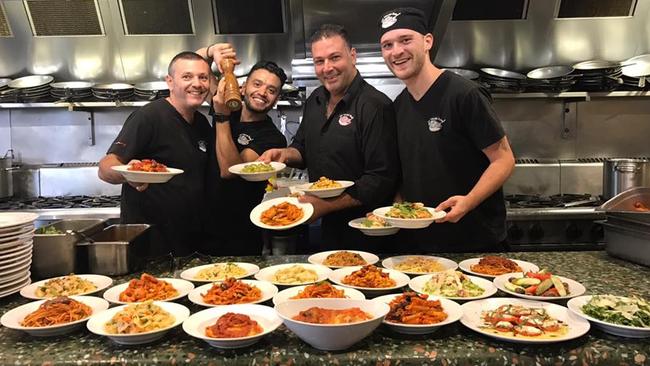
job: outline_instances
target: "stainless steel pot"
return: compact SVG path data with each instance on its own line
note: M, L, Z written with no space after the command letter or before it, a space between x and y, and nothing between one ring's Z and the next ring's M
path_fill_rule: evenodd
M14 156L13 155L13 150L9 149L6 153L3 158L0 158L0 198L5 198L13 196L13 187L12 164Z
M617 159L607 159L604 164L603 171L603 198L607 200L631 188L638 187L646 187L650 186L650 161L646 159L637 159L619 158Z

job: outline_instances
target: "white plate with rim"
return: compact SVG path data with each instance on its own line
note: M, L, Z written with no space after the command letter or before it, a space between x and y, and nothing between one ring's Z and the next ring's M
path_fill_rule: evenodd
M27 258L31 258L32 254L32 244L24 248L20 251L5 255L0 257L0 267L4 267L5 265L25 260Z
M432 224L435 220L443 218L447 215L445 211L436 211L432 208L428 207L423 207L431 213L432 217L428 218L417 218L413 219L397 218L390 217L386 215L393 206L387 206L373 210L373 214L383 219L390 224L395 227L407 229L418 229L425 228Z
M248 181L256 182L261 181L265 181L274 176L280 171L286 168L286 164L278 162L271 162L269 163L273 169L272 171L268 171L252 173L248 173L242 172L245 166L259 164L264 164L261 162L247 162L245 163L237 164L229 167L228 170L230 173L235 174Z
M360 230L364 234L368 236L384 236L393 235L397 233L400 228L392 226L378 227L368 227L363 225L363 221L367 219L364 217L360 218L354 219L348 222L348 226Z
M91 282L97 287L90 291L82 293L76 294L74 295L87 295L95 293L100 291L110 286L114 281L109 277L101 275L89 274L78 274L76 276ZM39 300L44 298L36 295L36 290L40 287L45 285L49 281L54 279L63 278L69 276L58 276L39 281L21 289L20 294L24 297L30 299L34 299Z
M458 268L458 264L454 261L447 258L434 256L420 255L402 255L400 256L395 256L384 259L381 264L385 268L396 270L410 275L419 275L445 271L450 269L454 269ZM410 258L420 258L428 260L433 260L437 262L441 266L440 270L432 272L417 272L410 270L401 270L396 268L399 264Z
M308 262L315 264L322 265L326 266L330 268L342 268L348 266L341 266L327 265L323 263L329 255L339 252L345 251L358 254L366 261L366 265L369 264L374 264L379 261L379 257L374 254L368 252L353 250L341 249L343 250L335 250L327 251L316 253L308 257Z
M19 284L23 284L25 281L30 279L31 272L27 270L20 273L16 276L15 276L11 279L4 280L0 285L0 291L4 292L11 289L12 290L16 288Z
M645 328L616 324L595 318L582 312L582 307L588 303L592 299L593 295L586 295L584 296L580 296L570 299L567 303L567 308L575 314L591 322L596 327L607 333L622 337L635 338L650 338L650 328ZM621 297L626 298L623 296L616 296Z
M296 197L279 197L265 201L259 204L254 208L252 210L249 216L250 219L253 224L264 229L275 230L285 230L299 225L307 221L313 215L313 207L311 203L300 203ZM286 202L287 202L296 206L303 210L303 216L291 224L278 226L272 226L261 222L261 217L262 213L273 206Z
M271 283L265 281L251 280L239 280L251 286L256 287L261 291L261 297L259 300L248 302L252 304L258 304L269 300L275 296L278 292L278 288ZM189 292L188 297L190 301L198 305L209 307L220 307L228 305L235 305L233 304L223 304L225 305L207 303L203 298L203 294L206 294L212 287L214 283L209 283L198 287ZM217 285L222 282L215 282Z
M33 336L38 336L45 337L65 334L74 330L80 327L94 314L102 311L108 309L109 305L107 301L98 297L88 296L71 296L70 298L85 304L91 307L92 311L91 316L71 322L48 326L38 327L28 327L20 324L26 316L37 310L41 304L48 300L40 300L31 302L14 308L3 315L0 319L0 323L4 326L8 328L25 332Z
M486 279L474 276L466 276L470 281L484 290L484 291L481 295L469 297L436 295L428 293L424 289L426 283L430 280L433 275L431 274L421 275L410 280L409 284L409 288L418 293L445 298L457 301L469 301L487 298L493 295L497 292L497 289L493 283Z
M274 309L267 306L252 304L239 304L235 305L229 305L203 310L191 315L183 324L183 330L190 336L204 340L213 347L228 349L242 348L252 345L268 334L272 332L282 324L282 319L279 317ZM207 327L215 324L219 318L229 312L248 315L253 320L257 322L263 330L261 333L251 336L235 338L215 338L209 337L204 333Z
M276 294L273 298L273 304L276 305L283 302L287 301L298 300L292 298L305 289L309 285L305 285L301 286L297 286L288 288L281 291ZM331 285L335 288L344 291L345 298L363 300L365 299L365 295L362 292L352 288L338 285Z
M177 290L178 294L170 298L156 300L159 301L163 301L170 302L181 298L187 295L195 286L189 281L173 278L160 278L156 277L157 280L164 281L172 285ZM127 302L119 300L120 294L127 289L130 281L112 287L103 293L103 297L108 301L115 304L128 304L139 303L137 302Z
M472 330L487 336L501 340L518 343L534 344L553 343L565 341L577 338L585 334L590 328L589 322L583 318L576 315L569 311L566 307L547 302L536 301L516 298L488 298L480 300L471 301L461 305L463 311L463 315L460 320L462 324ZM497 309L499 306L508 304L517 305L533 308L544 308L551 317L568 325L568 329L567 333L561 336L553 338L545 338L519 337L498 333L483 329L483 322L481 315L483 311L491 311Z
M30 268L32 260L31 256L28 256L9 264L3 266L3 272L0 272L0 278L5 278L9 277L13 275L17 272L24 271Z
M263 268L253 276L258 280L272 283L277 286L283 286L285 287L310 284L322 281L327 279L332 270L325 266L308 263L289 263L276 265ZM283 282L279 282L273 279L276 272L293 266L298 265L306 269L310 269L316 272L317 278L314 280L291 283Z
M11 237L19 237L25 234L34 232L36 227L32 224L28 224L30 225L20 226L13 230L6 231L0 232L0 238L4 241L6 238Z
M494 278L498 275L491 275L472 271L470 266L478 264L482 257L477 258L472 258L464 260L459 263L459 268L465 272L474 275L482 277L490 278ZM516 259L506 258L514 262L525 272L531 271L534 272L539 272L539 267L532 263ZM511 273L517 273L516 271Z
M374 288L349 285L342 282L345 277L346 276L362 268L362 266L354 266L352 267L346 267L338 269L332 272L329 277L330 281L341 286L348 287L360 290L364 295L373 297L392 292L407 285L410 279L407 275L401 272L389 269L378 268L383 272L388 273L390 278L394 280L396 284L395 286Z
M389 321L384 318L383 323L392 330L398 333L414 335L430 334L436 331L441 327L445 325L450 324L459 320L463 314L460 305L453 301L448 299L429 295L427 300L432 301L439 300L443 310L447 315L446 319L438 323L430 324L408 324ZM392 300L402 295L403 294L388 294L372 299L372 301L379 301L389 305Z
M4 261L13 258L17 258L22 257L29 253L31 254L31 251L33 247L33 245L30 241L29 243L12 248L10 250L6 251L2 251L3 255L0 255L0 261Z
M518 273L510 273L501 275L494 278L493 281L494 285L500 290L508 294L527 299L545 301L549 301L564 300L579 296L585 293L586 289L583 285L576 281L565 277L554 275L552 276L559 278L564 283L568 285L568 294L565 296L549 297L551 296L537 296L525 294L521 294L508 290L505 286L505 282L507 282L509 278L522 278L524 274L520 272Z
M230 263L234 264L240 267L246 271L246 273L242 275L236 276L229 276L238 279L248 277L253 275L259 271L259 266L250 263L242 262L219 262L215 263L193 267L183 271L180 275L181 278L189 281L196 282L208 283L222 281L226 279L225 277L222 279L200 279L196 278L199 272L204 269L208 269L214 266L220 265L224 265Z
M340 180L334 180L342 185L339 187L332 188L314 189L310 188L315 182L308 183L292 186L293 190L321 198L329 198L336 197L340 195L348 188L354 185L354 181Z
M15 247L23 245L29 243L33 243L33 238L30 234L30 236L19 239L11 242L5 243L0 243L0 250L4 250L9 249L13 250Z
M157 305L174 317L174 323L167 327L146 332L131 334L112 334L107 332L104 328L105 324L111 320L115 314L123 310L128 306L133 306L133 304L117 306L98 313L91 316L87 323L87 328L93 333L98 335L107 337L116 343L124 345L133 345L149 343L157 340L163 337L168 331L184 322L189 316L190 312L188 308L179 304L170 302L154 301L153 304Z
M34 235L35 229L32 225L31 230L26 232L23 232L15 236L9 236L0 238L0 245L9 244L15 242L22 242L27 241L32 239Z
M27 272L26 277L27 278L21 279L19 283L10 287L8 287L0 288L0 297L3 297L8 296L20 291L22 288L30 284L31 282L30 276L30 272Z
M167 167L168 172L150 172L136 171L128 170L130 165L119 165L117 166L112 166L111 169L118 172L122 174L125 179L130 182L141 183L147 183L151 184L158 183L165 183L175 176L184 172L182 169Z
M24 249L28 247L31 248L33 247L33 240L30 240L25 242L21 242L17 243L15 246L3 250L0 252L4 255L8 255L16 252L26 250Z
M10 231L14 230L17 227L23 226L36 220L39 216L38 214L29 212L0 212L0 229L6 229Z

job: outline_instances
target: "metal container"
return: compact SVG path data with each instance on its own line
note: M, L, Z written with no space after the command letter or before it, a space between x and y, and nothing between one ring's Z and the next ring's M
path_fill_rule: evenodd
M13 189L13 185L12 164L14 156L13 155L13 150L9 149L6 153L3 158L0 158L0 198L12 197L14 193Z
M611 255L617 257L646 266L650 266L650 227L646 224L635 225L631 224L626 224L621 222L613 223L609 220L602 223L605 229L606 251Z
M638 187L650 186L650 161L646 159L634 159L621 158L617 159L607 159L604 164L603 173L603 197L607 200L631 188Z
M14 197L19 198L29 198L41 196L40 191L40 170L38 166L22 166L12 172L13 174Z
M634 205L638 203L641 203L650 208L650 187L637 187L625 191L610 199L597 208L596 210L605 211L607 218L611 217L643 223L650 225L650 212L639 211Z
M76 245L81 249L87 249L88 269L90 273L109 275L122 275L134 272L141 267L143 259L148 251L148 241L145 234L150 226L146 224L117 224L108 227L92 236L90 241L79 243Z

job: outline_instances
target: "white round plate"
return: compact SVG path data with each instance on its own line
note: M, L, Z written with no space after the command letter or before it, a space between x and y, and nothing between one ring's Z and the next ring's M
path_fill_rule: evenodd
M15 284L9 287L6 287L0 288L0 297L3 297L8 296L20 291L22 288L30 284L32 280L28 277L32 274L28 271L25 277L20 279L17 284Z
M487 336L506 341L518 343L538 344L547 343L553 343L570 340L584 335L590 328L589 322L569 311L566 307L551 303L514 298L489 298L468 302L461 306L464 315L460 318L461 323L470 329ZM537 339L528 337L515 337L503 334L496 334L482 328L483 321L481 315L483 311L496 310L499 306L507 304L519 305L527 307L544 308L552 318L559 320L568 325L568 332L564 335L553 338L541 338Z
M425 207L433 216L430 218L407 219L399 218L394 218L385 215L393 206L388 206L375 209L372 213L378 216L395 227L407 229L418 229L425 228L432 224L435 220L440 219L446 216L446 211L435 211L433 208Z
M28 240L30 241L16 243L16 245L10 248L0 251L3 255L9 255L16 252L26 250L27 247L32 248L33 246L33 240Z
M29 212L0 212L0 229L10 229L10 231L14 229L18 226L22 226L32 222L40 216L38 214Z
M645 328L616 324L594 318L586 314L582 311L582 307L590 301L592 297L590 294L586 296L580 296L570 299L567 303L567 307L575 314L591 322L596 327L607 333L623 337L634 338L650 338L650 328Z
M255 343L264 336L272 332L282 324L282 319L279 317L274 309L266 306L251 304L236 304L212 308L200 311L190 316L183 324L183 330L189 335L203 340L214 347L228 349L232 349L246 347ZM247 315L261 326L263 330L261 333L252 336L236 338L212 338L204 334L207 327L215 324L219 318L229 312L243 314Z
M15 229L12 230L4 229L8 231L4 231L0 232L0 237L4 242L8 238L18 237L22 236L27 233L31 233L35 231L35 229L34 225L30 224L31 225L20 226Z
M0 243L0 250L14 250L16 247L21 246L27 243L33 243L33 235L28 235L30 236L22 237L12 242L8 242Z
M210 283L224 280L226 279L213 279L209 280L201 279L197 279L196 277L200 271L207 268L211 268L212 266L225 264L230 263L234 264L240 267L246 271L245 275L237 276L232 276L238 279L248 277L253 275L259 271L259 267L254 264L243 262L222 262L198 266L190 268L181 272L180 277L183 279L194 282Z
M547 296L536 296L516 293L505 288L505 282L507 282L509 278L522 278L524 273L510 273L498 276L493 279L494 285L500 290L506 293L519 297L527 299L545 301L549 301L564 300L579 296L586 292L586 288L578 282L561 276L554 276L559 278L562 282L567 284L569 292L566 296L551 297Z
M108 334L104 328L105 324L111 320L115 314L131 305L123 305L114 307L101 312L90 317L87 323L87 328L93 333L101 336L105 336L112 340L116 343L124 345L133 345L149 343L157 340L163 337L168 331L184 322L189 316L190 312L188 308L182 305L170 302L165 302L155 301L152 303L159 306L164 310L171 314L175 318L175 322L171 325L161 329L135 334Z
M288 288L281 291L276 294L273 298L273 304L277 305L280 303L287 301L298 300L296 299L290 299L297 295L308 285L303 286L297 286ZM361 292L355 289L338 285L332 285L335 289L343 290L346 298L352 299L365 300L365 295Z
M342 187L319 189L311 189L310 187L315 182L296 185L291 188L297 191L301 192L321 198L330 198L335 197L340 195L348 188L354 185L354 181L340 180L336 180L336 182L340 183Z
M285 230L299 225L307 221L313 215L313 206L309 203L300 203L296 197L279 197L265 201L256 206L251 212L249 217L252 223L264 229L277 230ZM260 219L262 213L271 207L284 202L288 202L303 209L303 217L300 219L288 225L280 226L273 226L262 223Z
M445 298L441 298L434 296L430 296L426 299L432 301L439 300L444 311L447 315L447 318L441 322L433 324L407 324L388 321L384 318L383 323L387 325L392 330L398 333L416 335L429 334L434 332L444 325L450 324L459 320L463 313L460 305L453 301ZM403 294L388 294L372 299L372 301L379 301L390 305L390 302L394 299L402 295Z
M0 323L4 326L8 328L25 332L33 336L52 336L64 334L70 332L83 325L90 317L67 323L59 324L51 326L37 327L27 327L20 324L23 319L31 313L37 310L40 305L47 300L38 300L17 307L4 314L0 319ZM91 315L102 311L108 309L109 305L107 301L98 297L88 296L71 296L70 298L85 304L92 308L92 313Z
M152 172L134 171L128 170L129 165L121 165L117 166L112 166L111 168L116 171L122 174L127 181L138 183L165 183L175 176L184 172L182 169L179 169L167 167L168 172Z
M362 224L365 218L358 218L348 222L348 225L353 228L360 230L364 234L370 236L384 236L396 234L400 228L392 226L382 227L367 227Z
M274 285L268 282L253 280L239 280L251 286L256 287L261 291L261 297L259 300L250 302L254 304L262 303L271 299L278 293L278 288ZM192 290L188 295L190 301L198 305L209 307L225 306L227 305L218 305L205 302L202 295L207 293L212 287L214 283L208 283Z
M4 251L0 252L4 255L0 255L0 263L12 259L22 258L26 256L31 256L31 252L34 245L30 242L28 244L20 245L8 251Z
M0 256L0 268L10 264L23 261L28 258L31 258L32 254L32 244L24 248L20 251L9 254L4 256Z
M327 279L332 270L325 266L308 263L290 263L286 264L283 264L266 267L261 269L254 277L258 280L273 283L274 285L286 287L290 286L305 285L322 281ZM294 266L295 265L299 265L306 269L310 269L315 271L317 275L317 279L313 281L309 281L298 283L283 283L273 280L275 273L280 270Z
M400 264L404 260L414 257L437 261L443 268L439 271L435 272L440 272L445 271L451 269L456 269L459 265L454 261L446 258L433 256L419 255L404 255L400 256L396 256L387 258L382 261L382 267L395 270L411 275L420 275L434 272L423 272L405 271L397 269L396 266Z
M362 268L362 266L355 266L351 267L346 267L335 270L329 276L329 280L336 284L346 287L354 288L359 290L367 296L373 297L392 292L407 285L410 279L407 275L401 272L389 269L384 269L380 268L380 270L389 274L389 278L393 279L396 283L396 286L381 288L372 288L348 285L342 282L344 277Z
M254 164L258 164L261 162L248 162L234 165L228 168L230 173L238 175L247 181L251 181L255 182L260 181L265 181L274 176L280 171L281 171L287 167L284 163L276 162L270 162L269 164L273 167L273 171L253 173L245 173L241 170L247 165Z
M491 281L483 278L472 276L466 276L473 283L484 289L483 295L469 297L465 297L447 296L430 294L424 291L425 284L427 283L432 276L430 273L426 275L419 276L410 280L409 284L409 288L418 293L445 298L457 301L466 301L482 299L494 295L497 291L497 289Z
M465 272L474 275L482 277L491 278L495 278L497 275L492 275L475 272L471 270L471 266L479 263L481 258L473 258L467 259L459 262L459 268ZM527 272L530 271L535 272L539 271L539 267L532 263L520 260L508 258L514 262L522 268L523 272Z
M23 232L15 236L9 236L0 238L0 248L5 245L10 244L17 242L26 242L24 241L32 240L34 235L35 230L34 226L31 226L31 230L27 231L28 232Z
M4 265L2 268L2 272L0 272L0 279L2 279L10 277L18 272L29 270L32 260L31 256L29 256L21 259L10 264Z
M379 257L374 254L368 252L353 250L341 249L343 250L337 250L327 251L316 253L308 257L308 262L314 264L323 265L332 268L342 268L348 266L337 266L327 265L323 263L330 254L336 253L341 251L345 251L355 253L360 255L366 262L366 264L374 264L379 261Z
M167 282L170 284L177 290L178 294L171 298L158 300L161 301L165 301L170 302L181 298L185 296L193 289L194 289L194 285L190 282L182 279L170 278L156 278L159 280ZM103 297L108 301L115 304L130 304L133 302L125 302L119 300L119 295L128 288L129 282L127 282L112 287L103 293Z
M96 289L85 293L77 294L78 295L87 295L95 293L100 291L108 287L112 284L113 280L109 277L101 275L87 274L80 274L76 276L89 281L93 283L96 287ZM68 277L66 276L58 276L60 277L55 277L36 282L28 286L21 289L20 294L24 297L30 299L43 299L40 297L36 296L36 290L47 283L47 281L57 278Z

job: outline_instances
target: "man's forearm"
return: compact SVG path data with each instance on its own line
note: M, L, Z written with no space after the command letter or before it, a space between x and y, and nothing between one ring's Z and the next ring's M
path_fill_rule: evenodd
M327 203L325 204L326 214L328 214L337 211L343 210L354 207L361 206L362 203L345 192L344 194L334 198L323 200Z
M479 180L466 197L470 198L473 205L472 209L477 206L500 188L512 173L512 165L507 161L498 160L491 163L481 176Z
M232 139L230 123L216 123L216 150L217 160L219 165L221 177L227 178L233 176L228 170L229 167L243 162L243 161Z
M285 161L286 165L293 167L300 168L303 166L304 162L301 154L297 149L292 147L284 148L285 152Z
M122 174L110 168L113 166L121 165L125 164L119 160L115 154L109 154L102 158L99 164L98 175L100 179L106 182L113 184L121 184L126 182Z

